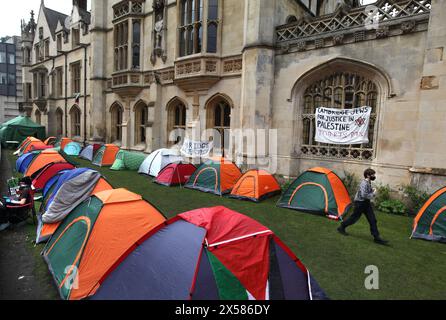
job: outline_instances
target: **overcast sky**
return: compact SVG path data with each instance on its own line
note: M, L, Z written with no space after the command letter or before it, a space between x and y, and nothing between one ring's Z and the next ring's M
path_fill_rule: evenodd
M21 19L29 20L31 10L35 10L37 20L38 11L39 11L41 0L2 0L0 3L0 37L7 36L20 35L21 31L20 26ZM71 14L72 0L45 0L45 6L51 9L67 14ZM363 4L375 2L377 0L362 0ZM89 1L90 6L91 1Z
M21 18L29 22L30 10L34 10L36 21L40 6L41 0L2 0L0 3L0 36L13 36L15 35L20 36L21 32L20 25ZM67 14L71 14L72 4L72 0L44 0L46 7Z

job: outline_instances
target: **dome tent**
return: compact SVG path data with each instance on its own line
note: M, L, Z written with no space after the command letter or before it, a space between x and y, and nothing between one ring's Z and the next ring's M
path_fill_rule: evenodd
M312 168L300 175L290 186L278 202L279 207L287 208L305 212L326 214L325 215L332 219L339 220L346 214L351 206L351 200L347 190L341 179L335 173L328 169L324 168Z
M89 161L93 161L94 157L97 152L102 146L103 145L97 144L92 144L87 146L81 151L81 152L79 156L80 159L88 160Z
M35 151L31 152L24 154L17 159L16 164L16 171L22 174L24 173L30 164L33 160L40 152L41 151Z
M230 195L231 198L254 201L254 202L258 202L281 193L281 188L278 182L271 174L266 171L262 170L248 170L239 180L234 187Z
M85 201L70 213L60 225L43 251L43 256L59 289L60 296L64 299L75 300L84 299L93 295L101 287L102 281L111 267L118 262L121 257L132 248L141 237L163 223L165 219L161 213L149 203L142 199L142 197L124 189L116 189L97 193ZM70 287L64 284L74 275L77 279L77 286ZM66 270L67 266L71 266L70 270ZM73 274L75 267L78 272Z
M214 207L195 210L181 214L147 233L135 243L133 248L125 253L109 271L92 299L97 300L236 300L280 300L284 299L297 300L326 299L326 297L306 268L283 242L270 230L256 221L241 214L223 207Z
M123 150L119 151L117 155L114 163L112 167L110 168L111 170L120 171L124 170L137 171L146 158L146 155L142 153L132 152L131 152Z
M166 186L173 186L184 185L188 180L192 174L196 171L196 167L191 164L175 163L167 166L160 172L158 176L153 182Z
M53 192L54 198L44 208L46 211L38 215L38 223L36 243L43 243L49 239L66 216L70 212L75 209L78 205L91 196L103 191L114 189L109 182L98 172L93 170L86 170L77 175L71 175L71 178L63 182L58 189L57 186Z
M70 142L63 148L64 153L70 156L79 156L80 152L81 152L82 148L81 144L76 142Z
M242 175L240 169L233 163L223 158L212 158L199 167L191 177L185 186L186 188L193 189L218 195L222 195L230 193L236 183Z
M446 243L446 186L433 194L420 210L414 221L413 230L411 238L417 239L421 239Z
M47 165L35 174L33 176L33 180L32 184L33 188L37 191L41 191L44 188L48 181L58 173L65 170L71 170L75 168L72 164L68 163L61 162L59 163L51 163Z
M160 171L169 164L182 162L183 160L182 156L181 156L179 151L175 149L160 149L155 151L148 156L141 165L139 169L138 173L145 174L153 177L157 177Z
M62 154L55 150L49 150L45 150L39 153L33 160L26 169L24 175L25 176L31 176L38 171L47 165L47 164L57 162L70 162L66 160Z
M115 160L116 156L120 149L118 146L112 144L108 144L103 146L97 151L91 164L102 167L107 167L112 166Z

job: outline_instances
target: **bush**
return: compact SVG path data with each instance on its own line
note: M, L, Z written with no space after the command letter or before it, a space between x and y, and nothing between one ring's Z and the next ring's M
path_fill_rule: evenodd
M291 185L292 183L294 181L289 179L283 183L281 187L283 192L286 192Z
M359 187L360 181L360 180L354 173L350 173L346 171L344 171L344 177L342 180L347 189L348 192L352 199L353 200Z
M423 205L423 204L427 202L430 197L430 194L425 191L420 190L415 187L410 185L405 185L407 186L403 186L403 192L405 196L409 198L410 202L410 214L417 214Z
M391 190L389 186L387 185L379 185L377 188L377 192L375 198L375 202L378 206L381 203L392 200L391 199Z
M389 214L400 215L405 215L407 209L405 205L400 200L390 199L391 200L386 200L378 204L377 207L379 211Z

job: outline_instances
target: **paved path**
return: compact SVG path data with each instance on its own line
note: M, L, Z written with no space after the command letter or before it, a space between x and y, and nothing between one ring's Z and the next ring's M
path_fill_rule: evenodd
M56 290L52 283L48 272L42 258L38 254L38 250L33 249L32 240L29 235L33 227L32 225L26 225L21 227L17 227L6 231L0 232L0 300L26 300L53 299L57 298ZM7 191L6 180L12 176L12 169L7 157L6 150L2 150L0 164L0 191L3 196Z

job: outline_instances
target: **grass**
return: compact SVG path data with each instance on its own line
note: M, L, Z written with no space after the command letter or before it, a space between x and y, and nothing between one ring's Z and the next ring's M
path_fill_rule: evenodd
M446 274L443 269L446 264L446 248L444 244L409 239L412 223L411 218L377 213L380 230L384 238L390 241L390 246L386 247L376 245L372 241L366 219L362 218L359 223L349 229L350 237L344 237L336 232L338 223L319 216L283 209L276 207L277 197L258 204L221 197L182 188L167 188L153 183L150 178L127 171L116 172L109 169L92 166L89 162L76 159L80 166L92 168L101 172L115 188L125 188L141 195L148 200L169 218L183 212L199 208L222 205L251 217L268 227L278 235L297 255L307 267L331 299L444 299L446 295ZM366 276L365 268L370 265L378 266L380 273L379 290L366 290L364 284Z

